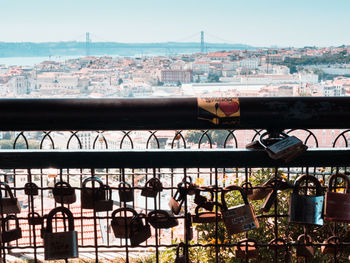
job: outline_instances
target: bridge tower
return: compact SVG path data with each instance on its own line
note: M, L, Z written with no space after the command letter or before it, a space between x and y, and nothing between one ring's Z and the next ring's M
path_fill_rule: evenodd
M89 56L90 54L90 42L91 44L90 33L88 32L86 32L86 42L85 40L86 46L86 56Z
M204 44L205 46L204 41L204 31L201 31L201 53L205 53L205 47Z

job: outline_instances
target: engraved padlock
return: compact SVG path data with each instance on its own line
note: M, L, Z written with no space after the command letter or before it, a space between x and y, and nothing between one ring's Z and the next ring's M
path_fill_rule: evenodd
M297 239L297 244L296 253L297 257L313 258L315 252L313 247L312 244L312 239L310 235L302 234Z
M120 202L130 202L134 200L134 190L130 184L126 182L120 182L118 187L119 189L119 194Z
M289 211L289 222L295 223L308 224L319 225L323 225L323 211L324 197L322 193L322 187L320 183L315 176L304 175L296 180L295 185L293 192L290 196ZM300 195L300 184L306 180L314 184L314 186L316 189L316 196Z
M321 252L324 254L334 255L341 254L343 249L342 250L341 242L340 238L336 236L332 236L322 243L325 244L321 246Z
M74 220L73 215L69 209L64 207L56 207L50 211L47 217L47 222L45 230L43 234L45 260L59 259L78 258L78 244L77 233L74 229ZM68 219L68 231L64 232L53 232L52 223L53 219L58 212L64 214L66 219Z
M106 195L104 185L101 179L97 177L94 176L86 178L82 183L81 196L81 207L84 209L95 209L96 205L96 202L102 200L106 200ZM91 182L91 187L87 187L87 183Z
M197 205L197 207L195 209L195 213L192 217L193 224L194 223L215 223L217 220L218 222L222 221L222 215L223 207L220 203L216 202L213 202L215 208L216 205L218 210L217 214L214 208L213 210L215 211L206 211L200 212L200 209L203 208L202 205ZM220 211L219 213L219 209L220 207Z
M0 182L0 213L7 214L19 213L21 212L21 208L20 204L18 200L13 194L11 191L10 187L7 183L3 182ZM2 194L1 190L5 190L6 196Z
M130 223L130 230L131 228L130 235L130 240L131 246L137 246L144 242L151 237L151 229L147 219L146 215L142 213L135 215L132 219ZM145 223L142 222L142 219L144 219Z
M43 221L43 218L41 217L39 213L35 212L32 212L28 213L28 224L31 225L42 225Z
M187 212L185 218L185 240L188 240L189 241L193 239L193 233L192 220L192 216L190 212Z
M209 188L197 188L195 191L194 203L198 205L209 211L212 211L214 207L214 197L213 190ZM210 200L206 197L200 194L201 191L205 191L210 193Z
M53 190L52 191L54 198L57 203L66 204L71 204L75 202L76 200L76 196L74 187L73 189L70 184L66 182L57 182L54 186Z
M177 190L174 195L174 196L171 197L168 203L169 207L170 207L172 212L177 215L180 213L181 209L181 207L186 197L185 187L184 189L182 186L183 183L179 183L178 186Z
M147 214L148 221L154 228L159 229L165 229L174 227L178 225L178 221L175 217L164 210L154 210L150 212Z
M221 197L222 201L223 209L223 218L227 231L230 235L247 231L254 229L259 227L259 223L252 206L248 201L247 197L244 192L244 191L241 187L234 185L227 187L223 189ZM225 198L226 193L231 191L239 191L242 197L244 204L238 205L228 209Z
M178 263L184 263L188 262L188 259L185 258L188 257L188 254L186 254L185 245L182 241L181 243L179 243L176 249L176 254L175 261L173 262ZM180 253L180 249L182 248L182 253Z
M137 215L137 213L134 209L126 207L122 208L121 208L114 210L111 216L112 218L111 224L114 234L116 238L129 238L130 236L131 231L131 227L137 228L135 227L139 224L142 224L142 221L140 217L136 218L139 220L134 219L134 223L132 226L131 223L132 219Z
M150 179L146 182L146 183L141 192L141 195L147 197L153 197L153 198L157 196L157 194L163 190L163 188L162 184L158 178L154 177Z
M108 185L103 185L104 197L104 199L102 200L97 200L95 203L95 205L94 210L97 212L108 211L112 211L113 209L112 190Z
M18 218L14 215L8 215L7 217L2 220L2 228L1 239L3 243L9 242L20 239L22 236L22 232L20 227ZM10 220L14 220L15 222L15 228L11 229L10 228ZM8 227L6 230L6 226Z
M256 240L252 239L248 239L246 238L237 242L237 246L235 248L235 253L237 258L242 259L249 259L258 258L259 256L259 251Z
M350 222L350 188L349 190L350 185L348 177L344 174L335 174L330 177L329 181L328 192L326 192L325 197L324 219L326 220L338 222ZM337 191L337 178L341 178L344 184L345 193L341 193Z
M38 187L35 183L31 182L27 182L24 186L24 190L25 194L30 196L34 196L38 195Z

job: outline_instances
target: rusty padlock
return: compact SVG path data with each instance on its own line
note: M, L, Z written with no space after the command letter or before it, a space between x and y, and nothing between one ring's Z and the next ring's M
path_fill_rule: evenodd
M107 185L103 185L104 197L104 199L102 200L97 200L95 203L95 205L94 210L97 212L109 211L113 210L112 190L108 185Z
M212 211L208 211L200 212L200 209L203 208L202 205L197 205L196 210L195 208L195 213L192 217L193 224L194 223L215 223L217 219L218 222L222 221L222 213L223 207L220 203L216 202L213 202L215 208L216 205L220 210L221 212Z
M187 255L185 249L185 245L182 241L181 243L179 243L176 249L176 254L175 261L173 262L178 263L184 263L188 262L188 259L185 258L188 257L188 253ZM180 250L182 247L182 254L180 254Z
M270 250L274 250L278 252L283 252L284 256L284 261L285 263L290 262L292 262L292 254L287 243L284 239L278 238L274 238L276 239L272 239L269 243L269 246L268 246Z
M54 198L57 203L66 204L71 204L75 202L76 200L76 196L74 187L73 189L70 184L66 182L57 182L54 186L53 190L52 191Z
M343 249L342 248L341 244L341 240L339 237L335 236L332 236L322 243L325 244L321 246L321 252L324 254L334 255L341 254Z
M182 180L182 184L179 186L184 188L183 192L184 191L187 195L194 195L195 193L196 188L197 190L197 186L192 182L192 178L189 176L185 176Z
M301 234L297 239L297 244L296 253L297 257L313 258L315 252L314 249L314 248L312 245L312 239L310 235Z
M189 241L193 239L193 233L192 220L192 216L190 212L188 212L185 217L185 240L188 240Z
M39 213L35 212L32 212L28 213L28 224L31 225L42 225L43 221L43 218L41 217Z
M273 188L271 184L273 180L273 178L263 184L255 187L250 191L248 192L247 196L249 199L250 200L260 200L264 199L267 195L273 191ZM251 185L249 182L248 190ZM243 189L245 189L244 187Z
M225 224L227 231L230 235L247 231L254 229L259 227L259 223L252 206L248 201L247 197L245 194L243 189L240 186L232 185L223 189L221 197L222 201L223 209L222 216L223 214L223 220ZM238 205L228 209L225 198L226 193L231 191L239 191L242 197L244 204Z
M146 182L146 183L141 192L141 195L147 197L153 197L153 198L157 196L157 194L163 190L163 187L161 182L158 178L154 177L150 179Z
M259 256L259 249L258 249L256 240L252 239L248 239L246 238L237 242L237 247L236 245L235 250L236 258L243 259L249 259L258 258Z
M133 209L131 208L126 207L122 208L119 208L113 211L112 216L111 214L112 219L111 224L114 234L116 238L130 238L131 228L133 226L136 230L136 226L141 225L143 224L142 219L138 216L135 220L134 218L137 216L137 212ZM131 221L134 219L134 224L132 225L131 226Z
M134 200L134 190L129 183L125 182L120 182L118 186L119 190L119 194L120 202L130 202Z
M19 213L21 212L21 208L20 204L18 200L13 194L11 191L10 187L7 183L3 182L0 182L0 213L7 214ZM5 193L7 193L7 196L4 196L1 191L1 190L5 190Z
M212 211L214 207L214 197L213 190L209 188L197 188L195 191L194 203L198 205L201 205L201 207L209 211ZM200 194L201 191L205 191L210 193L210 200L206 197Z
M94 209L96 206L96 202L102 200L106 200L106 195L104 185L101 179L97 177L93 176L87 178L83 180L82 184L81 195L81 207L84 209ZM91 182L91 187L87 187L87 183ZM98 186L94 186L97 182Z
M250 200L249 195L250 197L253 193L253 187L251 183L249 182L243 182L241 185L241 186L243 189L245 193L248 197Z
M279 138L269 138L264 140L263 138L268 135L270 136L270 132L265 132L267 133L262 134L259 140L260 144L264 147L265 150L272 159L282 159L286 161L290 161L298 156L307 150L307 146L303 144L301 140L294 136L289 136L285 133L281 132ZM270 141L271 143L267 143Z
M132 219L130 223L130 230L131 228L130 235L130 240L131 246L137 246L144 242L151 237L151 229L147 219L146 215L142 213L135 215ZM143 224L142 219L146 220L145 221L145 224Z
M16 215L8 215L7 217L2 220L2 228L1 239L3 243L9 242L20 239L22 236L22 231L19 225L19 221ZM9 229L10 227L9 221L14 219L15 223L15 228L13 229ZM6 229L6 225L7 225L8 229Z
M74 229L74 219L73 215L69 209L64 207L56 207L50 211L47 217L47 224L45 230L43 234L44 248L45 260L59 259L76 258L78 257L78 244L77 233ZM68 231L64 232L53 232L52 221L55 216L60 212L65 215L68 220Z
M186 197L186 193L183 187L181 187L182 183L180 183L179 182L177 191L176 191L174 196L171 197L168 204L171 209L172 212L177 215L180 213L181 209L181 207Z
M148 221L154 228L159 229L165 229L174 227L178 225L178 220L174 216L169 214L167 211L163 210L154 210L150 212L147 214Z
M289 222L295 223L308 224L319 225L323 225L323 211L324 197L322 193L322 187L320 183L316 177L308 175L304 175L296 180L295 185L293 192L290 196L289 211ZM313 183L316 190L316 196L300 195L300 183L307 180Z
M35 183L31 182L27 182L24 186L24 190L25 194L30 196L34 196L38 195L38 187Z
M330 177L329 182L329 186L328 191L325 195L325 200L324 219L326 220L338 222L350 222L350 206L349 208L350 200L350 183L348 177L344 174L335 174ZM345 193L337 193L337 179L340 178L343 180L344 184Z

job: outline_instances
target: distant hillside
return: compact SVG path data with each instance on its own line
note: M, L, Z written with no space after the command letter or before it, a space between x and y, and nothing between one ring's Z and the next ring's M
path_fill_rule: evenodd
M115 55L128 56L153 54L167 54L171 55L175 54L200 52L200 44L191 42L185 43L181 42L153 43L128 43L106 42L94 42L89 45L90 55ZM32 57L63 56L86 55L86 46L85 42L48 42L44 43L22 42L13 43L9 42L0 42L0 57ZM238 44L206 43L205 49L209 52L223 50L251 50L256 48L248 45Z

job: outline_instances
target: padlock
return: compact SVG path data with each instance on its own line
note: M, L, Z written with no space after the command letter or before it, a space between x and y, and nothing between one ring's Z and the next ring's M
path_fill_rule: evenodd
M221 212L211 211L198 212L202 207L203 209L202 205L198 205L195 210L195 214L192 217L193 224L194 223L215 223L217 220L218 222L222 221L222 215L223 207L220 203L216 202L213 202L214 206L217 206L219 211L219 207Z
M129 183L125 182L120 182L118 187L119 189L119 194L120 202L130 202L134 200L134 190Z
M181 243L179 243L176 249L176 254L175 261L173 262L178 263L184 263L188 262L188 259L185 258L188 257L188 254L186 254L185 245L182 241ZM180 250L182 247L182 254L180 254Z
M2 230L1 239L3 243L9 242L20 239L22 236L22 232L20 227L18 218L14 215L8 215L7 217L2 220ZM10 226L9 221L11 220L15 220L15 228L13 229L6 229L6 224L8 224L8 228L10 227L9 224Z
M328 192L326 192L325 197L324 219L326 220L338 222L350 222L350 206L349 208L350 200L349 181L348 177L344 174L335 174L330 177L329 181L329 185ZM342 178L344 183L345 193L339 193L336 191L337 187L337 178Z
M308 224L319 225L323 225L323 211L324 197L322 194L322 187L320 183L315 176L304 175L296 180L295 185L293 192L290 196L289 211L289 222L295 223ZM299 194L301 182L305 181L307 180L313 183L316 189L316 196L301 195Z
M286 263L288 262L292 262L292 254L287 243L284 239L278 238L274 238L276 239L272 239L269 243L269 246L268 246L270 250L280 252L284 252L284 261L282 261Z
M269 211L274 203L275 203L275 201L277 197L277 190L275 189L269 193L266 198L260 210L263 212L269 212Z
M140 214L135 215L132 219L130 223L130 230L131 228L130 235L130 240L131 246L137 246L142 243L144 242L151 237L151 229L145 214L140 213ZM143 217L145 221L145 224L143 224L142 219Z
M325 244L321 246L321 251L323 254L336 255L341 254L343 249L342 250L341 242L340 238L336 236L332 236L322 243Z
M252 239L246 239L248 238L244 239L243 239L238 242L237 243L237 247L236 245L235 250L236 258L243 259L249 259L258 258L259 256L259 249L258 249L256 240Z
M315 252L314 249L314 248L312 245L312 241L311 236L303 234L297 238L297 244L296 253L297 257L313 258Z
M263 184L253 188L252 191L248 191L251 193L247 195L250 200L260 200L264 199L267 195L273 191L273 186L272 188L271 182L274 180L272 179L269 180Z
M214 207L214 195L212 189L208 188L197 188L195 191L194 203L198 205L201 205L201 207L209 211L212 211ZM207 197L200 195L201 190L202 191L206 191L210 193L210 199L209 201Z
M243 187L244 192L248 197L249 199L249 195L250 197L253 193L253 187L251 183L249 182L243 182L241 185L242 189Z
M95 203L94 211L99 212L108 211L112 211L113 209L113 200L111 199L112 197L112 189L107 185L103 185L104 199L102 200L97 200Z
M190 212L188 212L185 217L185 240L188 240L189 241L193 239L193 233L192 220L192 216Z
M34 196L38 195L38 187L35 183L31 182L27 182L24 186L24 190L25 194L30 196Z
M225 224L227 231L230 235L247 231L254 229L259 227L259 223L256 217L252 205L248 201L247 197L244 192L244 191L241 187L234 185L227 187L223 189L221 197L222 198L223 212L222 212L224 224ZM226 203L225 196L226 193L234 190L240 192L244 202L244 204L240 205L230 208L228 208Z
M66 182L57 182L54 186L53 190L52 191L54 198L57 203L66 204L71 204L75 202L76 200L76 196L74 187L73 189L70 184Z
M143 224L141 219L140 217L136 218L139 220L134 219L134 223L131 227L131 221L132 221L134 217L136 217L137 213L134 209L126 207L122 208L121 208L114 210L111 216L112 218L111 224L114 234L116 238L130 238L131 228L132 226L136 231L136 227Z
M96 206L96 202L102 200L106 200L106 195L104 185L101 179L97 177L93 176L85 179L84 180L82 184L81 195L81 207L84 209L94 209ZM93 187L87 187L87 182L91 182L92 186ZM94 186L97 182L98 186Z
M189 176L185 176L182 181L182 185L181 183L180 187L184 188L184 193L185 191L186 195L194 195L195 193L196 188L197 190L197 186L192 182L192 178Z
M174 227L178 225L178 220L172 215L168 214L168 212L164 210L154 210L150 212L147 214L148 221L154 228L159 229L165 229Z
M162 184L158 178L154 177L150 179L146 182L146 183L144 187L141 192L141 195L147 197L153 197L153 198L157 196L157 194L163 190L163 188Z
M298 156L307 150L307 146L303 144L301 140L294 136L289 136L283 132L279 134L283 137L264 140L262 139L267 135L271 135L267 132L262 134L260 138L260 143L268 154L272 159L283 159L286 161L290 161ZM272 142L270 145L268 141ZM278 139L277 141L274 139Z
M180 183L179 182L177 191L176 191L174 196L171 197L168 204L171 209L172 212L177 215L180 213L181 209L181 207L186 197L186 193L184 189L181 186L182 183Z
M43 221L43 219L40 215L39 213L35 212L32 212L28 213L28 224L31 225L42 225Z
M45 260L59 259L76 258L78 257L78 244L77 233L74 229L74 219L73 215L69 209L65 207L56 207L50 211L47 217L47 222L45 230L43 234ZM55 215L60 212L65 215L68 220L68 232L53 232L52 225L52 221Z
M21 211L21 207L19 202L17 198L15 197L14 197L8 184L4 182L0 182L0 213L7 214L20 213ZM2 195L1 190L4 189L8 196L6 196Z

